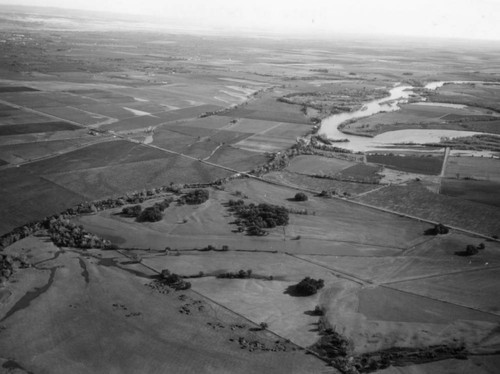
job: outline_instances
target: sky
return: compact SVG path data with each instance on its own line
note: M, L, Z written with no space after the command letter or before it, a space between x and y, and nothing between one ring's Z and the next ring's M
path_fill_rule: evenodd
M205 28L237 32L241 30L252 30L277 34L306 35L321 35L325 36L343 34L389 35L473 39L500 40L500 0L302 0L126 0L0 0L0 4L31 5L106 11L134 14L154 15L156 17L163 17L173 23L188 27Z

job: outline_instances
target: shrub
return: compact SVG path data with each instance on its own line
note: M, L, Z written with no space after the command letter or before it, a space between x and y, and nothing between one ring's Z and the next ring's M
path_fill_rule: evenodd
M296 194L294 198L295 201L306 201L308 200L308 196L304 193L302 192L300 192Z
M440 224L436 224L433 228L428 229L425 231L425 235L443 235L448 233L449 232L449 228L439 223Z

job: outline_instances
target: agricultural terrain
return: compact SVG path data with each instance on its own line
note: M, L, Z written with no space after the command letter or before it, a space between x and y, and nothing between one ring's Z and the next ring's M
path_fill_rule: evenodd
M487 45L483 48L411 41L409 46L386 40L298 40L189 33L92 14L60 11L52 18L39 9L0 6L0 204L3 213L0 219L0 373L347 373L422 374L459 372L493 374L500 368L500 147L500 87L499 48ZM405 100L369 116L371 104L384 101L399 86L413 87ZM325 123L336 116L352 117L339 126L340 136L328 138ZM463 136L435 136L425 131L469 131ZM399 130L414 131L414 140L396 136ZM362 151L352 149L357 142L369 147Z

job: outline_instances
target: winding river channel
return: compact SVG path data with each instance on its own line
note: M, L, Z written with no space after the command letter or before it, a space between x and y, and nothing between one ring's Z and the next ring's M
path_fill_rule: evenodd
M400 105L406 103L408 99L413 93L414 86L405 85L407 86L396 86L390 90L390 96L367 103L359 110L352 112L336 114L326 118L322 121L321 126L320 133L332 139L348 139L349 142L336 143L336 146L358 152L389 150L393 151L406 149L403 144L395 150L394 144L409 143L423 144L426 143L438 143L442 137L453 138L471 136L484 133L469 131L426 129L410 129L390 131L372 137L368 137L348 134L343 133L338 129L339 125L346 121L370 116L380 112L385 112L396 111L400 109ZM433 82L426 85L426 89L434 90L442 86L447 83L478 83L476 82L455 81L453 82ZM491 152L466 152L472 155L489 155ZM439 103L433 103L430 105L442 105ZM441 104L444 106L449 106L446 104Z

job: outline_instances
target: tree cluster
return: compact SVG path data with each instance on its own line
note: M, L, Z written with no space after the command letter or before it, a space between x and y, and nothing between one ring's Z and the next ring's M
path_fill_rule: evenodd
M179 204L185 204L192 205L201 204L205 202L209 199L209 191L205 189L197 189L189 192L180 197L178 201Z
M306 201L308 200L308 196L304 193L303 192L299 192L295 194L294 199L296 201Z
M172 201L172 199L165 199L164 201L157 203L150 207L146 208L142 212L139 208L139 213L137 216L137 222L156 222L160 221L163 217L163 213L165 209L167 209Z
M110 246L110 242L88 232L81 225L77 225L67 219L61 218L56 219L54 218L48 222L48 233L55 245L65 247L81 248L85 249L96 248L106 248Z
M309 296L317 293L318 290L324 287L324 281L321 279L316 280L312 278L308 277L306 277L297 284L294 287L295 291L298 295L305 296Z
M163 283L176 290L185 290L191 288L191 283L184 280L180 275L173 273L172 273L167 269L166 269L161 272L161 280Z
M481 250L485 249L485 247L484 243L480 243L478 246L472 245L474 244L469 244L467 245L465 250L463 251L456 252L457 255L464 256L470 256L475 255Z
M220 278L237 279L246 279L251 278L252 274L252 269L247 269L249 270L240 270L237 272L229 272L220 274L216 276L216 278Z
M252 203L245 205L244 200L230 200L228 203L229 208L238 218L235 222L239 227L241 231L246 231L250 235L262 236L267 233L264 229L287 225L289 221L289 212L285 207L263 203L256 205Z
M24 255L18 256L18 257L5 254L0 254L0 286L3 281L8 280L10 276L12 276L17 268L26 268L31 265L27 262L27 257Z
M142 209L141 205L133 205L135 206L130 206L123 208L121 213L125 216L130 217L138 217L142 211Z

